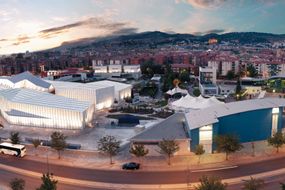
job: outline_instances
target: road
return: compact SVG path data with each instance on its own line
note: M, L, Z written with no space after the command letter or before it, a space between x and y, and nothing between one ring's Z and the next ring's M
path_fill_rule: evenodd
M109 170L105 170L81 168L77 168L66 166L62 166L50 164L49 167L50 172L55 174L57 176L75 179L92 181L123 184L169 184L198 182L199 178L204 175L211 176L217 176L223 179L226 179L244 176L285 168L285 158L275 158L277 159L270 160L249 164L240 165L236 168L217 171L198 172L180 171L132 171ZM46 164L24 158L19 158L0 155L0 163L18 168L41 173L47 172ZM0 173L0 181L11 179L14 174L7 175L10 172L2 171ZM27 183L36 184L40 183L39 178L38 180L26 177ZM82 189L80 188L71 188L62 184L60 189ZM284 176L279 176L278 180L285 180L285 173ZM279 181L273 181L277 178L273 178L271 183L278 184ZM239 189L238 185L231 187Z

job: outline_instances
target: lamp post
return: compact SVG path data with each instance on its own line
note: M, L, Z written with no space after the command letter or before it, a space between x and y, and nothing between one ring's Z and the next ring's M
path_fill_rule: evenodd
M47 144L45 145L46 147L46 160L47 168L47 172L48 174L50 170L49 167L49 161L48 148ZM44 146L43 142L41 142L41 146Z

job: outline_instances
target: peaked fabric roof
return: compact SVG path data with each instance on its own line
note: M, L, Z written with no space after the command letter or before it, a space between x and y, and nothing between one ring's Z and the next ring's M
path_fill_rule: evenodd
M175 140L173 139L179 140L188 139L188 137L186 131L185 120L186 122L185 117L183 113L176 113L159 123L147 129L141 133L132 138L131 141L137 142L154 141L160 141L164 139L171 140Z
M175 109L201 109L215 105L220 104L224 104L224 103L216 99L217 98L213 96L210 98L204 98L200 95L199 97L194 97L189 95L189 94L184 97L182 97L178 100L173 102L172 105L174 108Z
M59 96L45 92L41 92L33 90L20 88L15 88L17 89L8 89L0 90L0 97L16 103L29 104L39 106L51 107L56 108L72 110L80 111L82 112L89 108L91 105L90 103L60 96Z
M166 93L170 95L173 95L177 93L186 94L188 94L188 91L184 89L178 88L180 87L176 87L171 90L168 90Z

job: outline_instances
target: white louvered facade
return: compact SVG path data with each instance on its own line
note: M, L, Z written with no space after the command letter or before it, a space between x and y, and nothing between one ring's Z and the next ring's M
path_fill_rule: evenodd
M92 121L93 117L94 110L94 106L88 102L79 101L72 99L59 96L44 92L38 92L33 90L27 89L5 89L0 91L0 106L1 114L10 124L19 125L24 125L40 127L47 128L70 129L82 129Z
M110 85L92 85L80 83L70 82L52 81L48 81L54 86L55 90L55 94L61 96L72 98L82 101L87 101L95 105L96 109L99 110L105 108L109 108L113 105L114 99L115 87Z
M115 94L115 99L118 101L125 100L123 99L131 97L132 89L132 85L118 82L111 81L105 80L104 81L100 81L96 82L88 83L88 85L96 86L114 86Z

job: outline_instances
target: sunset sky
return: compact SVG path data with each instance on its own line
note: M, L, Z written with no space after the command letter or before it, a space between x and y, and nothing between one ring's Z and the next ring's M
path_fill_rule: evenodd
M58 46L65 41L71 41L83 38L102 36L127 34L131 33L157 30L166 32L187 33L200 35L211 32L223 33L236 31L241 32L253 31L260 32L267 32L281 34L285 34L285 0L0 0L0 54L4 54L20 52L40 50Z

